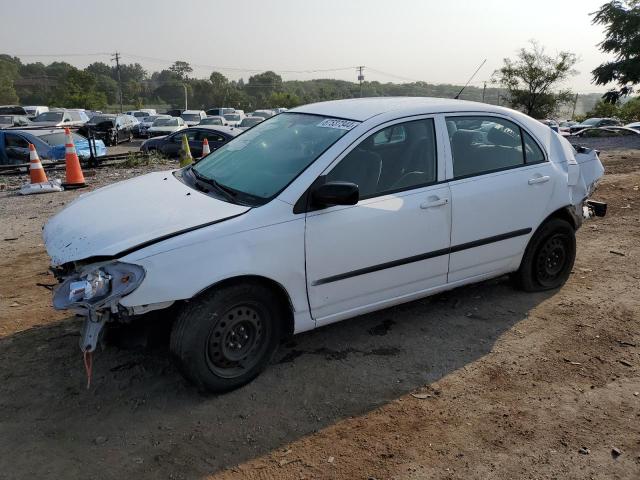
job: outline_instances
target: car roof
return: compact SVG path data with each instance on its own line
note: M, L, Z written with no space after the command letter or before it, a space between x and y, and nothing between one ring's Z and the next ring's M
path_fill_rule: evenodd
M186 110L181 113L186 114L198 114L204 111L200 110Z
M64 129L58 128L54 128L50 129L36 129L30 130L12 129L11 132L19 132L25 134L31 135L37 137L49 134L56 133L64 133Z
M364 121L378 115L390 112L396 112L400 117L402 113L417 114L418 110L422 114L465 111L476 112L506 112L508 109L487 104L462 100L425 97L371 97L369 98L362 98L339 100L315 103L291 109L284 113L303 113L314 114L360 121Z
M228 135L233 136L237 135L242 132L236 128L232 127L223 126L215 125L199 125L197 126L191 127L185 130L192 130L203 129L215 131L219 131Z

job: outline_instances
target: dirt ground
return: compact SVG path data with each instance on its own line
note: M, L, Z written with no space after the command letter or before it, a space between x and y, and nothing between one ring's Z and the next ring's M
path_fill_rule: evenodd
M92 389L87 390L78 343L78 320L51 309L48 287L54 283L39 233L46 219L81 192L71 192L22 198L14 195L20 179L0 179L0 246L0 479L127 479L267 479L633 479L640 479L640 150L602 152L607 172L594 198L610 203L607 217L590 221L578 232L578 256L570 281L559 291L532 295L513 290L504 277L350 320L295 337L283 346L272 366L249 386L222 396L204 396L184 381L171 363L163 346L127 349L109 348L96 354ZM106 169L86 174L93 188L165 165L127 169Z

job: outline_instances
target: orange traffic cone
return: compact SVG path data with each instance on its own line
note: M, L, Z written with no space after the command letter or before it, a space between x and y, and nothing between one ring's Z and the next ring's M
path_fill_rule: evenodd
M203 142L202 149L202 154L201 158L202 158L210 154L211 153L208 140L206 137Z
M71 133L69 128L65 128L65 155L66 177L66 182L62 184L66 189L78 188L85 187L86 185L78 156L75 147Z
M45 183L49 181L48 180L40 160L36 149L34 145L30 143L29 145L30 161L30 183L33 184Z

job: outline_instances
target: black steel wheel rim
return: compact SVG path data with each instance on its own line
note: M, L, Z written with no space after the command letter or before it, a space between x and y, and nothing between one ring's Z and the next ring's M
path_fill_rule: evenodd
M569 255L568 243L566 237L560 234L555 234L546 239L540 248L536 260L536 278L541 285L547 287L551 287L555 285L557 281L565 272Z
M212 327L207 342L207 362L212 372L218 376L225 378L234 378L244 374L256 366L260 361L268 347L268 333L265 320L267 312L258 305L248 304L239 304L227 310Z

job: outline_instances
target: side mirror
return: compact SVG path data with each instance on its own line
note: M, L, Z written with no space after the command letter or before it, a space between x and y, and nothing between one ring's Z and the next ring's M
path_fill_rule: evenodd
M354 205L358 203L359 199L359 186L351 182L335 181L324 183L312 192L312 200L314 204L326 206L339 205Z

